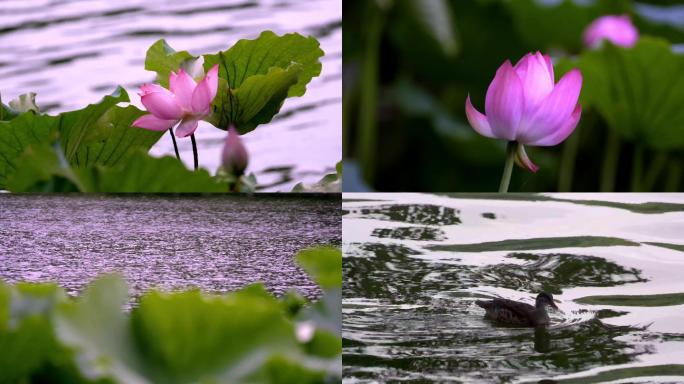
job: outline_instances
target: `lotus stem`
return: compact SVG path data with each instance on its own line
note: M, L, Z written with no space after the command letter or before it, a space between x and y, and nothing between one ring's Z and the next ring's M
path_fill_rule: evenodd
M644 151L643 146L639 144L635 144L634 149L632 169L631 188L631 192L640 192L642 184L643 165Z
M616 174L620 151L620 137L613 129L609 129L603 163L601 175L600 192L610 192L614 191L615 187Z
M576 159L578 151L580 131L581 126L578 126L573 133L567 140L564 145L562 153L558 184L558 192L568 192L571 190L574 173Z
M677 192L679 189L679 185L681 180L682 168L682 164L679 159L675 159L670 162L669 167L667 181L665 187L665 192Z
M507 144L506 155L506 160L503 173L501 180L499 189L499 193L504 193L508 192L511 177L516 154L517 142L513 141L509 141Z
M197 171L198 167L198 154L196 141L194 133L192 135L191 133L191 138L193 153L194 166L194 170Z
M178 160L181 161L181 160L177 144L175 136L173 132L173 127L168 129L172 139L175 152L175 154Z
M380 43L384 26L384 16L381 11L376 8L375 2L368 2L367 15L368 31L365 38L365 51L361 73L361 83L359 117L358 152L359 162L366 180L372 184L374 179L375 167L375 159L377 136L377 107L379 80Z
M644 191L651 191L656 183L660 175L664 169L667 163L667 158L668 156L666 152L660 152L655 155L653 160L648 168L648 172L646 173L642 187Z

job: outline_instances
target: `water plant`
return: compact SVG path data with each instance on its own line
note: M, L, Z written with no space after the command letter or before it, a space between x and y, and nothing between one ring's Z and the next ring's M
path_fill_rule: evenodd
M586 46L595 48L598 47L606 40L616 45L629 48L635 44L639 37L639 32L632 23L628 15L607 15L598 18L591 23L586 29L583 34L583 39Z
M171 72L169 79L169 90L156 84L146 84L141 87L141 101L150 113L135 120L132 125L138 127L155 131L164 131L168 130L173 140L174 147L177 158L180 159L175 137L191 137L194 157L194 170L198 169L198 160L196 143L194 133L198 126L198 121L209 115L211 104L216 96L218 84L218 65L214 65L198 84L181 67L177 73ZM178 123L175 135L172 129Z
M147 84L141 87L141 99L149 114L132 105L126 91L120 87L98 102L81 109L53 115L40 112L33 100L35 95L23 95L7 105L0 103L0 190L20 191L143 192L189 192L252 191L258 187L255 176L235 167L229 175L224 166L214 175L198 167L198 151L193 143L195 172L189 170L180 162L177 149L175 160L151 157L147 153L166 131L179 124L171 138L190 136L192 141L199 120L205 120L223 131L233 127L238 134L243 135L272 120L287 98L303 96L312 78L319 75L322 67L320 59L324 54L315 38L293 33L281 35L266 30L256 38L240 40L226 50L211 54L195 56L186 51L175 51L162 38L148 49L145 60L145 68L156 73L156 84Z
M338 248L322 247L302 250L296 257L301 267L307 271L323 292L319 300L310 303L295 292L291 292L280 298L273 297L261 284L253 284L238 291L222 295L205 294L197 290L182 292L148 291L128 313L120 309L128 300L126 284L119 276L109 275L95 280L77 299L68 298L62 289L53 284L0 284L0 382L137 383L192 383L201 382L224 383L325 383L339 381L341 376L341 283L342 275L341 252Z
M581 115L581 109L578 100L582 84L582 73L576 69L569 71L554 86L554 74L553 65L549 56L537 52L527 54L513 67L508 59L498 70L487 91L485 102L485 115L476 110L468 97L465 105L467 118L472 127L481 135L492 138L504 139L508 142L506 162L500 186L499 192L507 192L510 180L514 160L523 167L535 173L539 168L530 160L525 151L524 145L537 146L555 146L565 140L577 126Z
M506 155L506 140L490 140L471 128L464 104L469 95L473 105L489 118L484 100L494 73L507 58L514 60L537 50L552 57L556 82L571 69L580 69L583 79L580 98L582 117L571 135L558 146L541 148L525 145L526 154L540 167L538 172L513 172L509 189L522 192L581 191L680 191L683 187L682 116L684 68L679 46L684 42L684 33L673 21L682 11L674 2L586 1L493 0L464 2L424 1L344 2L345 75L343 119L344 157L350 171L346 181L350 190L479 192L495 190Z

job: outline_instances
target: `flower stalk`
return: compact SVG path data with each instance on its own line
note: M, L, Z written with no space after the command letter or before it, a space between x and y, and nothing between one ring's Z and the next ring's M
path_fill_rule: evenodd
M509 141L507 144L505 165L501 180L499 189L499 193L507 193L509 186L516 155L517 149L517 142L513 141Z
M169 133L172 139L173 144L175 153L177 160L181 161L178 148L176 139L172 129L173 128L169 128Z
M198 167L198 154L195 136L194 133L190 135L191 138L193 153L194 170L197 171Z

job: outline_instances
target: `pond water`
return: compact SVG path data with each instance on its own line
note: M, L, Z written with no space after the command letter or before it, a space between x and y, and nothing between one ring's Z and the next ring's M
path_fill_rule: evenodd
M210 292L226 292L260 280L272 292L279 295L293 288L310 299L320 295L318 286L296 264L293 257L301 249L317 245L341 245L339 195L285 196L256 195L252 197L219 195L215 196L109 195L0 195L0 280L11 282L22 281L56 281L74 296L97 276L106 272L121 272L128 282L133 296L153 287L170 290L197 287Z
M492 195L343 194L343 343L344 383L399 381L404 382L601 382L621 379L625 382L684 382L684 213L684 194L601 194L511 195L507 197ZM551 324L547 329L517 328L494 323L484 317L484 310L475 304L476 299L506 298L534 304L534 299L541 290L552 293L561 312L551 312Z
M317 37L325 53L321 75L313 79L303 97L288 99L274 121L246 135L244 140L251 157L248 172L254 172L265 191L289 191L298 182L312 183L331 172L341 156L341 99L342 13L341 0L197 0L193 1L175 0L31 0L2 0L0 6L0 91L5 102L23 93L36 92L38 105L45 111L52 113L80 108L97 101L120 85L128 91L133 103L142 109L137 92L140 85L154 80L154 74L144 69L145 52L150 45L162 37L177 50L187 50L193 54L211 53L226 49L242 38L255 38L263 30L269 29L279 34L294 32ZM196 134L200 153L200 165L213 172L217 169L225 132L202 122ZM151 153L156 156L175 154L168 133L153 148ZM179 140L182 157L188 167L192 167L192 152L190 140Z

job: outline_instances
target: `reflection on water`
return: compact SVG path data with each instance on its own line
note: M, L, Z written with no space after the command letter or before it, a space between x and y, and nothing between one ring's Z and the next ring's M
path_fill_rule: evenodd
M683 305L679 295L669 297L670 302L656 300L662 296L643 296L667 293L684 293L684 258L682 252L684 225L684 195L628 195L601 202L601 195L516 196L500 200L493 195L464 195L442 196L414 194L344 194L343 219L343 337L345 382L403 381L514 382L552 379L561 382L590 382L649 376L649 381L666 382L684 380L684 367L680 362L684 349ZM552 292L561 312L550 312L552 325L547 329L506 327L489 321L475 303L476 299L500 297L531 303L540 291ZM601 305L581 304L593 296L602 296ZM612 295L631 295L634 299L622 297L611 299ZM642 306L648 297L652 306Z
M302 197L274 196L145 196L94 196L0 195L0 279L7 281L56 281L71 294L75 294L100 273L116 271L123 273L134 295L152 287L171 289L197 287L214 292L226 292L257 281L263 281L267 288L278 295L292 288L311 298L319 294L318 288L294 262L293 257L300 249L316 245L339 245L341 241L339 195Z
M124 86L137 106L143 108L136 95L138 86L154 79L153 74L144 69L145 52L150 45L163 37L177 50L187 50L194 54L211 53L225 49L241 38L254 38L263 30L270 29L279 34L294 32L317 37L325 53L322 73L309 84L305 96L287 100L277 118L270 124L246 135L244 139L251 156L248 172L256 172L259 182L271 190L290 190L298 182L313 183L331 171L341 157L341 81L342 19L341 0L266 0L254 1L232 0L121 0L117 1L103 0L2 0L0 6L0 91L5 102L23 93L38 92L37 102L45 112L59 112L83 107L114 91L118 84ZM219 164L219 156L225 133L201 122L197 133L200 150L200 165L214 172ZM173 155L173 147L169 136L165 134L152 150L153 155ZM189 140L180 140L181 154L187 166L192 167L192 150Z

